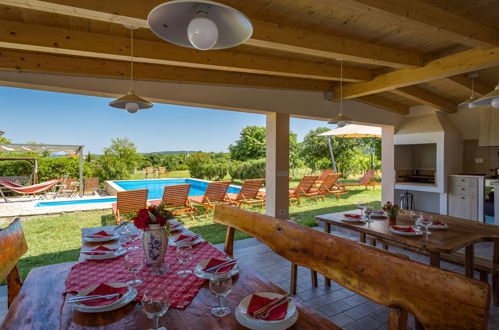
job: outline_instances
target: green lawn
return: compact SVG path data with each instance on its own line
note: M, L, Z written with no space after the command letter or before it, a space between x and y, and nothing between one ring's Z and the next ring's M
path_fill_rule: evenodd
M50 216L31 218L23 220L24 230L30 251L20 260L20 268L24 278L32 267L33 268L45 265L78 260L79 250L81 246L81 228L108 225L115 223L110 210L101 210L63 214L56 216ZM347 194L342 195L339 200L332 196L328 196L325 201L302 199L302 204L298 207L295 202L290 209L290 218L299 223L309 226L315 226L314 215L356 209L356 203L367 203L373 207L380 208L381 191L379 186L374 189L366 190L362 189L354 190ZM200 216L193 220L186 216L181 219L187 228L196 233L202 233L204 238L214 244L223 242L225 238L225 227L212 222L211 213L207 218ZM242 239L250 236L240 232L236 232L236 239ZM255 207L250 210L263 211L259 208Z

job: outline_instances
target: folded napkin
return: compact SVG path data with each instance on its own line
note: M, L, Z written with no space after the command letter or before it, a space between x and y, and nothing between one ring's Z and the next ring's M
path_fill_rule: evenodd
M92 251L97 251L95 252L81 252L88 255L103 255L103 253L101 252L110 253L115 251L118 249L110 249L106 247L101 245L91 250Z
M119 293L119 295L113 298L109 299L98 298L90 300L78 302L81 304L84 304L88 306L104 306L112 303L118 300L126 293L128 289L126 286L117 288L110 286L106 284L102 283L95 289L86 295L107 295L117 293Z
M415 230L412 226L408 227L401 227L392 225L391 228L397 231L404 232L417 232L417 230Z
M189 235L180 235L176 240L175 238L175 242L182 241L180 240L186 239L184 242L181 243L187 243L193 241L194 241L199 238L199 237L200 236L196 237ZM190 237L190 239L187 239L188 238Z
M247 309L247 314L253 317L254 312L261 308L278 299L279 298L268 298L257 295L252 295L250 302ZM284 319L287 313L288 303L284 303L270 311L269 315L262 320L267 320L271 321Z
M170 231L180 230L182 226L181 224L170 224Z
M353 214L344 214L345 217L350 218L357 219L361 219L361 215Z
M227 266L222 267L218 269L216 269L212 271L206 271L206 270L210 268L218 265L223 263L227 261L228 260L222 259L213 258L211 259L210 259L206 266L205 266L203 270L207 272L209 273L213 273L216 272L219 274L223 274L228 272L234 268L235 264Z
M438 221L434 221L432 225L435 226L445 226L446 224L445 222L437 220Z
M103 231L100 231L96 233L89 235L85 236L87 237L94 238L102 238L109 237L113 236L113 235L106 232L102 230Z

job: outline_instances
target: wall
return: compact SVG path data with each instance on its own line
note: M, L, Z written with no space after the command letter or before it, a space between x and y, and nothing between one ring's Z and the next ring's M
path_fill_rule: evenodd
M479 147L478 139L474 139L470 140L463 140L463 171L467 173L480 174L485 174L490 175L493 173L489 170L499 167L499 147Z

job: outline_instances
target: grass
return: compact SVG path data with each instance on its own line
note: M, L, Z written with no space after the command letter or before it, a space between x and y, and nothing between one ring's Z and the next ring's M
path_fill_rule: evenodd
M81 245L81 228L111 225L115 223L110 210L100 210L62 214L55 216L34 217L23 220L23 226L29 249L26 255L21 259L19 265L24 278L31 269L46 265L78 260ZM303 198L300 207L294 203L290 210L290 219L307 226L316 226L314 216L321 214L344 211L354 209L358 203L366 203L373 207L380 208L381 191L379 185L375 190L353 189L347 194L342 195L339 200L332 196L326 197L325 201ZM225 227L212 222L212 213L207 217L199 216L194 220L184 216L181 220L185 226L194 232L203 234L203 238L214 244L222 243L225 239ZM236 231L235 240L248 238L249 236L241 232ZM253 207L248 210L263 212L259 207Z

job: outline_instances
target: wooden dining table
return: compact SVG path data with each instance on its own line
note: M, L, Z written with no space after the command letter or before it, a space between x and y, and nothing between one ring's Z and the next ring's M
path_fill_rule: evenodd
M319 215L315 217L317 221L324 223L325 231L331 234L331 226L342 227L359 233L359 241L366 244L366 235L381 239L386 242L392 242L409 250L429 255L431 266L440 267L441 254L451 254L463 248L465 249L465 275L472 278L474 274L474 244L482 242L493 242L493 252L492 293L494 304L499 306L499 226L443 215L423 212L424 216L432 216L434 221L439 220L448 224L448 229L430 229L431 235L408 236L393 233L389 229L387 218L374 219L370 222L350 222L344 221L343 213L359 213L355 212L342 212ZM396 225L413 225L414 221L410 219L409 214L405 213L397 216Z
M1 329L111 329L149 329L153 323L147 319L139 303L133 302L117 310L99 313L83 313L74 309L73 305L66 300L65 288L65 281L74 263L63 263L35 268L30 272L22 288L20 293L11 306L2 324ZM161 319L161 326L171 329L245 329L235 318L234 311L242 299L247 296L259 292L274 292L284 294L284 290L243 264L239 264L239 273L233 277L233 286L229 295L224 298L225 305L231 307L232 313L224 318L219 318L212 316L209 310L217 304L217 299L209 290L206 282L193 300L185 309L170 309ZM298 321L289 329L341 329L314 310L295 300L299 313ZM83 235L103 230L112 230L112 226L82 229ZM83 248L88 249L94 245L83 242ZM184 229L184 234L190 232ZM85 257L81 256L80 261Z

